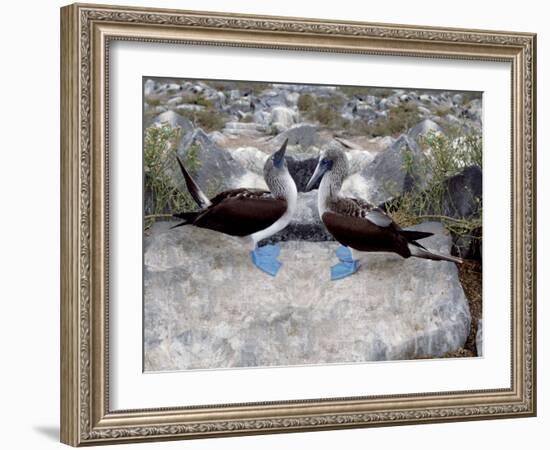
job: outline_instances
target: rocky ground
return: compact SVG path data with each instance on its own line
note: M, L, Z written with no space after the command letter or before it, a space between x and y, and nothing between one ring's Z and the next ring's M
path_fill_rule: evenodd
M453 264L386 260L379 256L360 274L338 284L320 283L323 289L314 296L324 305L321 309L300 298L300 289L312 289L297 282L300 272L310 284L318 274L328 274L334 242L319 220L316 205L316 190L304 192L321 150L329 144L338 144L346 153L352 170L342 189L345 195L363 198L385 207L402 201L407 192L422 192L431 176L442 176L424 162L437 157L454 170L441 182L448 192L441 210L459 225L481 215L482 178L480 165L460 156L464 136L481 136L482 110L480 94L434 91L160 79L144 81L144 123L147 131L160 126L180 133L168 149L186 161L199 185L210 195L227 188L245 187L266 188L261 171L266 157L288 139L287 164L299 190L298 210L290 226L269 240L285 242L282 255L287 257L286 273L296 273L279 284L286 290L279 294L270 280L261 280L261 296L251 291L237 304L228 296L225 284L248 277L252 287L258 278L245 256L241 264L228 271L214 237L197 233L207 244L198 248L192 241L190 228L168 234L160 222L148 230L145 279L145 357L148 370L265 365L305 364L319 362L334 362L438 356L473 356L480 314L472 321L462 286L468 285L470 304L476 289L474 272L460 275ZM456 226L450 237L442 227L433 245L481 261L481 240L462 235ZM153 221L168 216L174 205L155 205L154 189L147 189L147 165L145 215ZM186 192L180 173L168 160L162 171L162 182ZM388 294L377 294L372 285L382 292L395 267L420 270L397 274L401 283ZM441 155L424 143L425 136L443 136L452 152ZM426 263L432 278L441 280L438 292L426 281ZM307 263L287 251L294 246L297 254L310 255ZM215 280L222 292L201 284L208 280ZM362 319L351 327L345 320L351 314ZM412 323L407 317L415 306L422 305ZM241 336L232 328L231 319L243 327ZM351 342L344 328L356 333L357 341ZM397 331L389 329L400 322L404 326ZM412 168L430 168L417 173ZM188 267L192 260L202 264ZM385 325L375 325L374 317ZM335 301L330 293L338 293Z
M334 242L289 241L281 244L281 260L283 267L276 278L263 274L252 265L247 251L238 240L208 230L186 227L170 230L167 221L154 224L151 235L146 242L145 256L144 341L145 369L149 371L260 366L275 366L409 359L423 355L440 356L463 346L470 331L471 318L467 300L459 282L457 267L453 263L429 261L412 258L405 260L398 256L374 254L366 259L358 272L351 277L335 282L330 280L329 267L337 262L334 252L338 245ZM450 251L451 239L440 223L419 224L418 229L434 232L434 236L423 241L428 249L443 253Z

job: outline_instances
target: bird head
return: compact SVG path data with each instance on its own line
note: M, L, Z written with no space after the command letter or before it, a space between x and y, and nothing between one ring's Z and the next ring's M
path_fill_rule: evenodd
M306 191L311 190L327 173L336 172L343 178L347 175L347 159L343 151L339 148L335 146L330 146L321 153L317 166L306 187Z
M268 157L264 165L264 173L283 170L287 168L287 164L285 158L285 154L288 142L288 139L286 139L280 149L278 150Z

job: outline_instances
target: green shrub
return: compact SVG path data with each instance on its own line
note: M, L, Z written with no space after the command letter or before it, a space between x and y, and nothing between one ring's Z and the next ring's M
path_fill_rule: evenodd
M437 108L435 112L436 115L443 118L444 117L451 113L451 108L447 107L439 107L441 108Z
M390 109L386 118L381 118L371 123L359 119L354 121L351 125L349 132L354 135L362 135L372 137L387 136L391 136L403 133L418 123L421 119L420 113L416 104L410 103L404 103Z
M379 125L384 131L384 135L388 134L392 134L392 135L404 132L418 123L421 118L417 105L413 103L403 103L390 109L388 113L388 117ZM379 135L383 135L380 132Z
M202 128L207 132L221 130L225 125L227 119L225 115L214 108L208 108L196 111L190 110L178 110L179 114L188 119L196 126Z
M144 150L143 154L144 166L144 191L150 195L151 203L149 214L145 216L145 231L158 219L171 217L173 212L188 209L194 207L194 202L189 194L180 192L174 184L171 178L167 173L174 170L178 170L174 150L181 137L181 131L180 127L174 128L167 124L161 126L153 125L147 128L144 135ZM189 171L194 173L201 166L198 157L198 149L191 148L187 155L185 163Z
M310 94L302 94L299 98L298 103L298 107L307 119L318 122L328 128L335 129L343 128L349 125L349 121L343 119L339 110L343 104L343 100L341 96L316 97Z
M214 102L211 100L207 99L201 95L199 94L189 94L183 97L183 99L184 103L189 104L195 105L202 106L206 108L214 108Z
M429 133L420 139L420 144L425 151L423 158L415 160L411 157L404 157L403 167L408 174L420 180L424 180L426 184L423 190L415 190L404 193L398 199L390 201L386 204L386 208L396 222L403 227L409 226L425 220L440 220L448 230L459 236L474 239L482 239L474 232L482 226L482 198L474 199L479 203L478 214L472 217L462 217L456 218L447 216L445 209L449 194L447 184L449 178L460 173L465 167L476 165L482 168L482 140L480 135L476 134L446 136L438 133Z
M152 107L158 106L162 103L161 102L160 98L149 98L145 99L145 101L146 104Z
M316 105L317 102L311 94L301 94L298 100L298 107L299 111L304 112L308 112L312 110Z

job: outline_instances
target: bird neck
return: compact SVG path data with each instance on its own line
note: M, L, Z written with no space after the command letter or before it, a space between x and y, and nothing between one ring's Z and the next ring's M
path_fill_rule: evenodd
M285 200L287 204L286 210L278 220L265 229L252 234L251 239L252 245L254 246L261 240L271 236L285 228L289 224L293 217L297 206L297 199L298 195L296 186L287 169L275 176L266 176L265 179L273 197L277 199Z
M336 201L337 199L343 183L343 178L340 173L331 170L322 178L319 189L318 198L318 205L319 213L321 217L326 210L329 209L330 203Z
M274 198L286 200L289 204L295 204L297 200L297 190L296 185L289 172L286 169L275 175L266 176L265 180L271 193Z

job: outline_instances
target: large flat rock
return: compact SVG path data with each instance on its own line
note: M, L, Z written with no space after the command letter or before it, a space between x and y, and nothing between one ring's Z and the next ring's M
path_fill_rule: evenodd
M247 251L238 240L210 231L187 226L168 231L169 222L154 225L145 245L144 298L144 344L145 370L149 371L316 364L406 359L422 356L440 356L463 345L469 332L470 314L455 264L371 253L354 276L335 282L329 280L329 267L337 262L334 252L338 245L334 242L289 241L281 243L281 260L284 264L276 279L264 274L252 265ZM451 240L439 223L424 223L417 228L438 233L422 242L430 249L444 253L449 251Z

